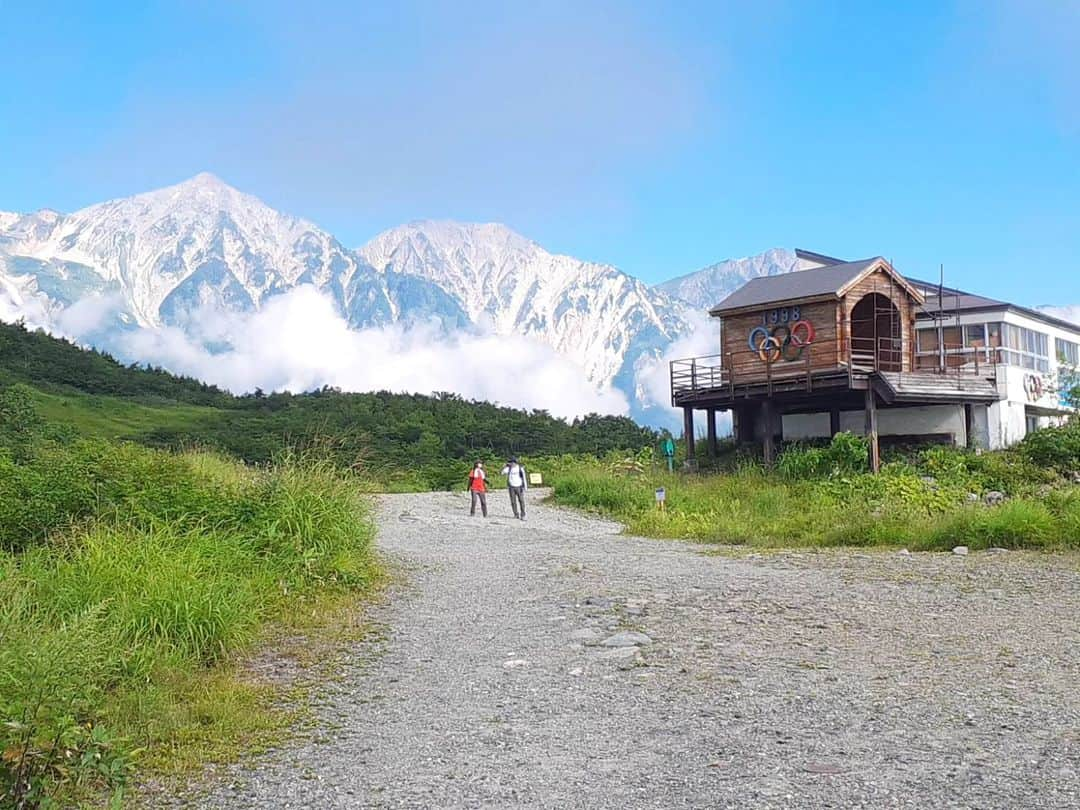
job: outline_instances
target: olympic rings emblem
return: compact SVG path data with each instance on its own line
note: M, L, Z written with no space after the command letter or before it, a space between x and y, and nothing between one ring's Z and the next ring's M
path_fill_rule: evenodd
M763 363L772 363L782 359L788 362L798 361L802 356L804 349L813 342L816 334L813 324L807 320L798 320L789 325L781 324L774 327L771 331L760 325L754 327L750 332L748 338L748 349L757 353Z
M1029 401L1035 402L1042 398L1044 392L1042 378L1036 375L1029 374L1024 376L1023 385Z

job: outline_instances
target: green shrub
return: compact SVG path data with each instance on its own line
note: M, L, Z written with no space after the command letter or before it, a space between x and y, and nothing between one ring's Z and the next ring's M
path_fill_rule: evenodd
M1043 429L1028 434L1017 447L1018 452L1037 464L1052 467L1063 472L1080 471L1080 420L1073 419L1062 426Z
M859 474L868 471L869 445L865 439L847 432L843 432L835 435L827 446L823 447L797 444L788 445L779 459L777 468L781 475L793 479L802 479L814 477L836 477Z

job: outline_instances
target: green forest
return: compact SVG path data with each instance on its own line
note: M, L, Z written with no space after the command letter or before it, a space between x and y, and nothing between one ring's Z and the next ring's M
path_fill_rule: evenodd
M109 356L15 325L0 324L0 386L25 385L39 412L56 428L167 449L208 448L223 451L249 464L267 464L283 452L303 453L314 451L341 467L361 471L388 490L455 488L462 484L472 460L520 456L603 455L654 446L659 435L627 418L593 414L568 422L541 410L525 411L461 398L454 394L346 393L330 388L303 394L257 392L238 397L194 379L179 377L160 369L122 365Z

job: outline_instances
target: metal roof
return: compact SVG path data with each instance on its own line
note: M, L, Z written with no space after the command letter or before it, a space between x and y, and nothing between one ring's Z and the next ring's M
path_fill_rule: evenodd
M845 286L882 259L875 257L862 260L829 265L822 267L751 279L710 311L711 316L731 310L840 293Z
M1075 332L1080 332L1080 325L1062 319L1034 309L948 287L942 287L942 294L940 302L937 295L938 285L923 281L908 279L912 284L926 291L926 302L916 316L923 320L941 317L946 319L953 315L964 312L977 312L1001 310L1011 311L1042 322Z
M845 260L831 256L799 248L795 248L795 253L798 258L819 262L822 264L833 265L845 263Z

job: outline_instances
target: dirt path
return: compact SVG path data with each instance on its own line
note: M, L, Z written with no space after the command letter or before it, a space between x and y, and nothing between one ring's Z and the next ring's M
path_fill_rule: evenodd
M381 639L362 646L320 710L324 727L234 776L201 803L209 807L613 808L742 807L1080 807L1080 576L1077 559L1021 554L790 553L734 558L702 554L700 547L620 536L615 525L534 503L524 524L507 517L510 503L498 492L492 518L468 518L463 493L387 496L380 501L380 547L407 571L407 580L372 617L385 629Z

